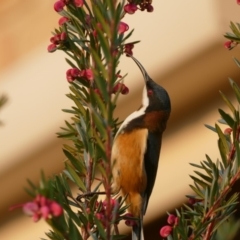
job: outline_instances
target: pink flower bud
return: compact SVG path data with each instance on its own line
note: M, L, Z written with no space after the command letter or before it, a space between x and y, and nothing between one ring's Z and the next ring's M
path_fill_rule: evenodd
M128 3L130 4L126 4L124 7L124 11L129 14L133 14L136 12L134 11L138 11L136 10L138 9L136 4L132 3Z
M124 52L128 55L133 55L132 49L134 48L134 44L126 44L125 47Z
M153 12L154 10L153 6L150 4L149 4L146 6L147 12Z
M119 202L115 199L111 198L110 201L110 205L112 209L116 207L116 209L119 205ZM103 206L106 207L107 205L107 200L104 200L103 202Z
M112 55L115 57L119 54L119 50L117 49L116 49L112 51Z
M100 213L96 213L95 216L98 220L101 220L103 217L104 216Z
M54 35L54 36L50 38L50 42L51 42L57 45L60 43L61 39L60 38L60 34L58 34Z
M113 94L114 92L114 94L118 92L119 91L121 91L122 87L122 83L118 83L113 87L112 92Z
M82 7L84 3L84 0L74 0L74 5L77 7Z
M240 43L233 41L228 41L224 43L224 47L229 50L230 50L238 45Z
M232 131L232 128L226 128L224 131L225 136L226 135L230 135Z
M84 76L85 78L91 81L94 79L93 71L90 69L85 69Z
M57 217L61 215L62 215L63 211L63 209L61 205L54 201L53 200L50 204L50 206L49 206L51 214L55 217Z
M126 220L125 223L125 225L131 227L136 225L136 222L133 220Z
M160 236L164 238L168 237L171 233L173 228L171 226L167 225L165 226L160 229Z
M127 86L122 83L118 83L113 87L112 92L114 94L120 91L121 93L121 94L125 95L129 93L129 90Z
M177 216L175 219L174 226L177 226L179 222L179 218Z
M127 86L123 84L121 92L121 94L125 95L129 93L129 91L128 87L125 87Z
M118 78L122 78L122 75L118 74L116 74L117 79Z
M110 200L110 204L112 207L113 208L118 208L119 204L119 202L115 199L111 198Z
M123 34L125 32L129 29L129 27L126 23L122 22L119 23L118 32L119 34Z
M176 222L175 221L176 216L172 214L170 214L167 219L168 224L172 225Z
M70 21L69 18L65 17L61 17L58 21L58 23L60 26L66 23L66 22Z
M88 25L90 25L91 21L91 16L87 14L86 13L85 20Z
M82 77L82 72L86 70L81 71L77 68L70 68L72 69L68 69L66 73L66 77L69 83L73 82L77 77Z
M172 214L169 215L167 220L168 224L176 226L177 225L179 221L178 217Z
M54 3L54 10L57 12L61 12L65 6L65 3L62 1L60 0Z
M97 23L96 26L99 30L102 30L103 29L101 23ZM95 29L92 33L94 37L97 37L97 29Z
M70 71L71 75L75 78L79 76L80 72L81 71L77 68L72 68Z
M50 44L47 48L48 52L52 52L56 51L57 47L56 45L52 43L53 44Z
M224 43L224 47L227 49L231 49L232 45L232 41L227 41Z
M61 41L65 41L67 39L67 35L66 32L62 32L60 35L60 39Z
M135 220L133 219L126 219L125 224L130 227L135 226L137 224ZM133 218L133 215L130 213L128 213L123 216L124 217L129 218Z
M197 199L193 197L189 197L188 199L188 203L191 205L195 204L196 203L204 201L201 199Z

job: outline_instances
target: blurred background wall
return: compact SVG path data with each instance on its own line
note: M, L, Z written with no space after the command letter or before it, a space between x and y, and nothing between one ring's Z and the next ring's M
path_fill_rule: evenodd
M219 156L217 149L217 139L215 135L204 127L205 123L213 125L218 118L217 108L226 108L219 94L219 89L231 98L230 86L227 80L229 76L239 83L239 70L232 60L232 56L238 57L238 49L230 52L223 48L224 39L223 34L229 30L229 21L240 21L238 16L240 9L235 0L208 0L196 1L188 0L174 1L154 0L154 13L139 12L125 17L124 21L129 24L130 29L136 28L131 40L142 40L134 49L134 54L144 66L152 78L168 90L172 103L172 114L164 136L158 175L145 220L148 233L146 239L157 239L150 236L150 232L157 231L161 225L160 220L163 215L186 200L184 196L190 193L188 185L191 181L188 175L193 171L188 162L198 162L204 159L205 152L215 159ZM48 177L62 170L64 157L61 148L62 141L56 138L56 133L68 117L61 109L70 107L71 103L64 95L69 92L65 74L68 67L64 60L64 55L58 52L53 54L47 53L47 47L52 30L56 27L59 16L54 12L53 7L54 0L8 0L0 3L0 93L8 96L9 101L0 113L0 119L5 123L0 128L0 238L14 240L30 240L44 237L44 233L48 228L43 221L35 224L19 210L12 212L7 211L10 206L27 201L29 196L23 191L27 177L37 183L41 170L45 171ZM122 119L137 108L140 103L143 84L142 77L137 67L130 59L123 56L120 67L123 73L129 73L126 82L130 89L130 93L120 99L116 114Z

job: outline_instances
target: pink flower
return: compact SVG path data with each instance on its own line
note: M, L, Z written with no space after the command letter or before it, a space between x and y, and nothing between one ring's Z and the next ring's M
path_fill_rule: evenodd
M65 17L61 17L58 21L58 23L60 26L66 23L66 22L70 21L69 18Z
M163 227L160 229L160 236L165 238L169 236L171 233L173 228L171 226L167 225Z
M53 43L49 45L47 49L49 51L47 52L52 52L56 51L57 47L54 43Z
M123 34L125 32L129 29L129 27L126 23L122 22L119 23L118 32L119 34Z
M240 0L238 0L236 1L239 6L240 4Z
M56 202L54 200L48 199L45 196L39 195L38 194L32 202L28 202L24 204L21 205L21 206L25 214L32 217L33 221L36 222L41 219L41 217L47 220L53 217L57 217L61 215L62 215L63 211L62 207ZM18 206L19 208L20 206L20 205Z
M54 10L57 12L61 12L65 6L65 5L64 1L58 0L60 1L55 2L54 5Z
M50 210L49 206L45 205L43 205L40 209L41 216L45 219L43 220L47 220L48 219L50 214Z
M26 215L31 216L40 209L39 208L39 207L37 203L33 202L28 202L24 204L23 207L23 211Z
M82 7L84 3L84 0L74 0L74 5L77 7Z
M136 10L138 9L136 4L132 3L128 3L130 4L126 4L124 7L124 11L129 14L133 14L136 12L134 11L138 11Z

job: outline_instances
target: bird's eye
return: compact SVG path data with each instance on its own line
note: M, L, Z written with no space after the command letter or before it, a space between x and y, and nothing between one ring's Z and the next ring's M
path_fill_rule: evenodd
M150 89L147 90L147 95L150 96L154 95L153 94L153 91Z

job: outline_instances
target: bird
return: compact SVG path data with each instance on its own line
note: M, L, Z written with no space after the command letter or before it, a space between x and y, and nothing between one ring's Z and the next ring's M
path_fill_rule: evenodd
M143 217L146 212L148 204L155 182L160 154L162 139L162 135L166 127L171 111L171 105L170 98L166 90L151 79L141 63L134 57L130 56L141 70L144 80L144 85L142 97L142 103L139 109L130 114L121 124L115 136L113 141L111 158L112 170L112 192L117 193L121 192L122 196L126 196L126 202L129 206L128 211L134 218L138 219L132 228L132 240L144 240L143 229Z

